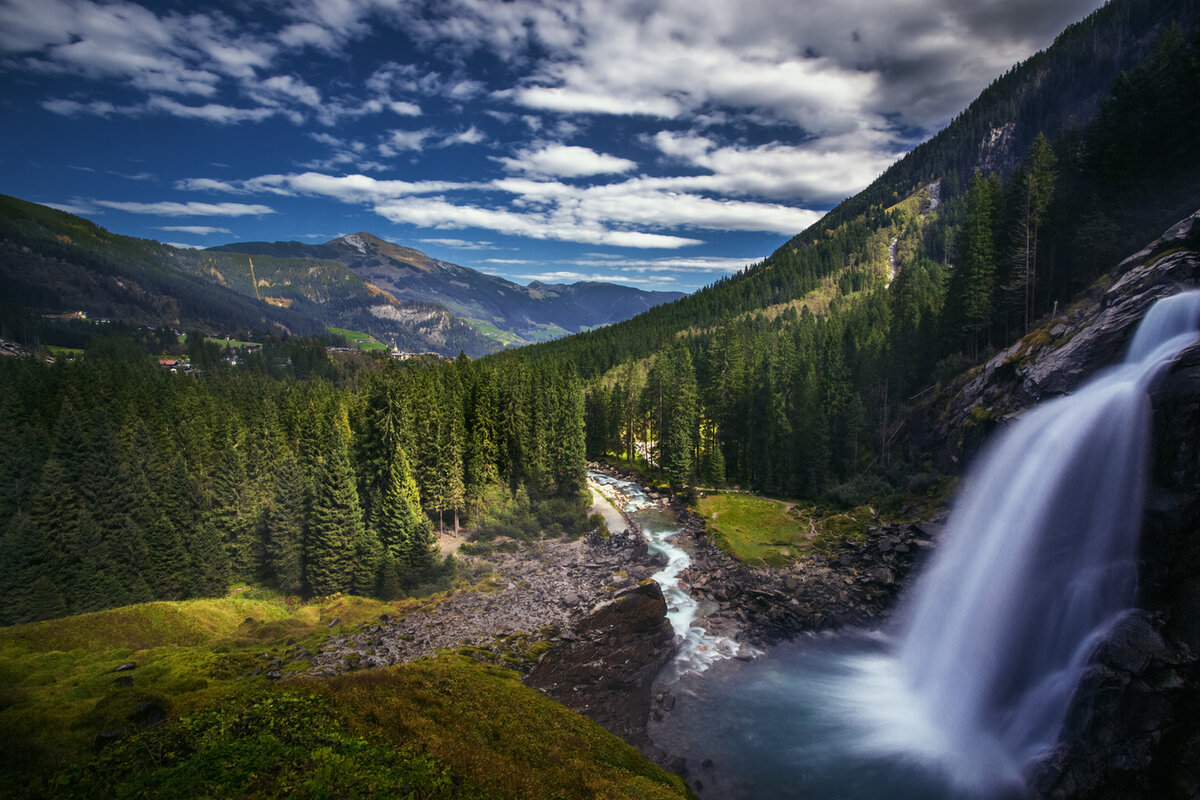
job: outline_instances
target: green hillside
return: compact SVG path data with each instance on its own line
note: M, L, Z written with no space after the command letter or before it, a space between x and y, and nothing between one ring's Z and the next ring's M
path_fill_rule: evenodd
M414 601L386 604L348 596L297 607L273 595L251 592L236 597L139 605L0 630L0 750L0 797L272 797L543 798L552 787L560 798L686 798L682 780L649 763L612 734L521 684L516 673L451 654L389 669L358 672L327 681L305 678L303 659L293 660L290 654L316 649L322 640L387 614L401 617L419 605ZM268 680L262 667L282 658L280 682Z

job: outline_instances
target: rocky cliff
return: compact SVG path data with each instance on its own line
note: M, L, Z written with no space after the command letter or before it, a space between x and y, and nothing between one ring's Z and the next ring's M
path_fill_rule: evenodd
M1151 384L1154 417L1151 484L1142 527L1139 609L1128 614L1098 647L1075 697L1059 747L1043 762L1033 780L1034 796L1049 798L1200 798L1200 349L1199 345L1186 352ZM953 385L917 419L915 440L934 451L941 465L959 470L992 431L1042 399L1070 392L1097 371L1119 360L1143 314L1158 298L1200 285L1200 216L1200 211L1169 229L1161 238L1117 266L1104 284L1092 288L1087 297Z

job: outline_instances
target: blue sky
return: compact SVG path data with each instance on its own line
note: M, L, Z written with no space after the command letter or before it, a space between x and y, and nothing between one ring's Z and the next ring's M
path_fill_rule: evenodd
M80 213L112 231L191 247L260 240L321 241L364 230L445 260L521 281L607 280L645 288L690 291L761 259L945 124L1003 70L1049 44L1061 29L1101 5L1101 0L542 0L253 0L137 3L82 0L0 0L0 192Z

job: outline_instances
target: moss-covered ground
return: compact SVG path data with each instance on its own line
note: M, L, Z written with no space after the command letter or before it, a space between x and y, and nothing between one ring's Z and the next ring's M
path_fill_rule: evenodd
M647 762L619 739L520 683L516 673L452 653L390 669L355 672L332 680L306 677L307 660L288 661L299 649L315 650L323 639L385 614L400 616L436 599L390 603L338 596L307 604L251 590L223 599L149 603L0 630L0 797L478 797L482 798L685 797L682 781ZM265 672L280 670L283 679L272 683Z
M863 538L871 526L880 524L881 518L875 509L864 505L843 511L825 510L810 504L798 504L742 493L709 494L699 500L697 509L720 548L741 562L755 566L783 567L799 557L815 553L826 554L850 547Z

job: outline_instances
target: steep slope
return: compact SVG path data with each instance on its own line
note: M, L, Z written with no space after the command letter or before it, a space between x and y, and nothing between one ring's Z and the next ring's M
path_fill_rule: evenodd
M1145 81L1166 96L1153 113L1134 108L1111 113L1122 97L1117 80L1153 58L1164 30L1178 22L1180 42L1192 42L1200 15L1198 0L1114 0L1062 33L1053 45L1003 74L944 129L904 157L860 193L844 201L757 265L705 288L676 303L657 308L623 324L547 346L545 353L561 353L599 374L629 357L645 358L679 332L802 298L830 277L835 280L859 259L871 234L892 224L886 210L932 184L939 186L948 226L961 220L961 198L976 169L1005 178L1013 174L1040 133L1048 137L1072 168L1099 171L1100 148L1085 140L1085 132L1107 113L1115 127L1138 132L1139 140L1116 140L1122 155L1158 152L1157 142L1175 129L1188 130L1187 109L1195 108L1194 88L1171 80ZM1087 235L1114 258L1156 235L1166 225L1191 209L1195 163L1184 158L1152 193L1140 185L1130 197L1092 180L1065 187L1060 196L1072 192L1070 214L1100 219L1105 228ZM955 242L941 229L941 241L929 236L921 249L934 260L953 263ZM1056 243L1059 261L1070 259L1071 238ZM1166 183L1172 181L1172 208L1166 209ZM1057 264L1055 272L1065 276L1067 267ZM1126 86L1124 91L1133 94L1146 91ZM1122 165L1127 173L1137 173L1137 167ZM1172 126L1153 122L1170 118Z
M356 233L313 246L295 242L255 242L224 245L205 251L335 261L402 301L442 304L457 316L471 321L480 330L499 333L505 343L522 343L543 340L621 321L654 306L684 297L678 292L650 292L614 284L585 282L568 285L534 283L526 287L452 263L436 260L417 250L388 242L368 233Z

